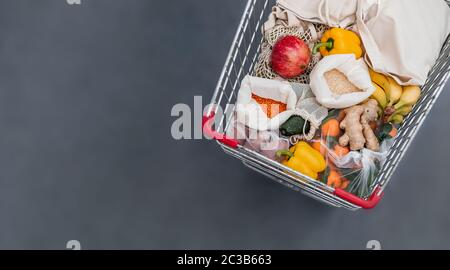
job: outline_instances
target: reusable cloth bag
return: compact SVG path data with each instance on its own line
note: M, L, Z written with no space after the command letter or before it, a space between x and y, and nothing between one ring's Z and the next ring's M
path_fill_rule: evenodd
M253 129L262 131L269 130L275 130L292 116L292 112L295 108L297 101L297 97L289 83L285 82L254 77L247 75L243 80L237 97L236 114L237 120L241 123ZM273 118L269 118L260 105L252 98L252 94L263 98L270 99L283 103L287 105L286 111L280 113Z
M261 131L272 130L278 130L280 126L286 122L291 116L296 115L300 116L311 123L313 127L318 128L323 120L328 114L328 110L318 104L311 90L308 85L291 83L284 81L273 80L254 77L248 75L243 80L237 97L236 114L236 120L252 129ZM284 103L287 107L286 111L280 113L273 118L269 118L258 103L252 98L252 94Z
M335 27L346 28L355 23L358 0L278 0L277 2L279 6L291 12L302 20L316 23L325 24L331 27Z
M450 32L450 10L445 0L389 0L369 1L362 1L357 12L357 27L367 53L365 58L368 64L376 71L394 77L396 81L402 85L424 85L429 72L439 56L441 48Z
M310 84L318 102L325 107L332 109L333 108L339 109L346 108L359 104L368 98L374 93L375 89L370 78L368 68L363 59L356 60L354 54L338 54L325 57L317 64L311 73L311 80ZM361 90L357 92L342 94L339 95L332 92L325 77L325 73L334 69L335 69L343 73L352 84Z
M303 20L325 24L335 27L347 28L355 24L361 38L366 51L365 61L376 71L391 76L402 85L423 85L431 68L437 60L442 46L450 32L450 9L444 0L333 0L279 0L278 4Z

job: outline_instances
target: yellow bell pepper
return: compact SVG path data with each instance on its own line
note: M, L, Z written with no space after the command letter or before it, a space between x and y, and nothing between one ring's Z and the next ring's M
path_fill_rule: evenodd
M320 43L315 46L313 50L313 54L316 54L320 49L320 53L324 56L332 55L337 54L355 54L356 60L362 57L363 52L360 39L357 34L351 31L345 29L339 28L332 28L324 33Z
M276 153L280 157L284 156L288 157L282 164L309 177L313 179L317 179L319 173L325 171L327 165L325 160L321 153L313 148L306 142L301 142L296 145L290 148L290 150L281 150Z

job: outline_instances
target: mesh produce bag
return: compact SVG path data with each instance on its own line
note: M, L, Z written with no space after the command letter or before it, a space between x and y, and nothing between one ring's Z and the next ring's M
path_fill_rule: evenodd
M297 115L301 117L310 123L310 128L308 132L304 130L303 134L294 135L290 137L291 144L296 144L302 140L309 140L313 139L322 122L328 115L328 110L317 102L315 97L309 85L305 84L291 83L292 88L299 98L295 111L295 115Z
M271 60L272 48L277 41L282 37L289 35L295 36L303 40L309 46L311 50L323 34L328 28L326 25L307 22L298 19L291 13L276 6L270 16L263 28L264 41L261 45L261 52L253 73L255 76L269 79L273 79L279 77L271 68ZM315 65L319 62L321 58L320 54L316 54L311 56L311 61L305 73L287 81L305 84L309 84L309 75Z

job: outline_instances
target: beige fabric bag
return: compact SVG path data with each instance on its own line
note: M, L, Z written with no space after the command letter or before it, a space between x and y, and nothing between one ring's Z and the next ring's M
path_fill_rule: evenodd
M358 0L278 0L277 2L279 6L297 15L300 19L311 22L325 24L332 27L338 27L345 28L355 23Z
M369 98L374 93L375 89L370 78L368 68L363 59L356 60L354 54L337 54L325 57L318 63L312 72L310 86L316 97L318 102L327 108L334 109L341 109L350 107L358 104ZM361 90L357 92L342 94L336 94L331 90L325 77L325 73L334 69L336 69L343 73L351 83Z
M399 84L406 85L424 85L429 72L439 56L441 48L450 32L450 10L445 0L383 0L373 1L365 0L359 5L357 13L357 27L366 51L366 62L376 71L394 77Z
M252 129L261 131L276 130L293 115L298 115L309 121L312 127L317 128L321 125L322 120L326 118L328 114L328 110L318 104L311 90L308 85L295 84L291 84L286 81L271 80L247 75L243 80L238 94L236 108L236 120L240 123L245 125ZM252 98L252 94L277 101L281 102L287 105L286 111L280 113L272 118L268 118L260 105ZM304 135L311 139L314 135L314 133Z
M345 28L349 27L355 24L366 50L365 60L375 71L393 76L401 85L420 85L424 84L431 68L439 56L440 50L450 31L450 9L444 0L339 0L278 0L279 5L304 20Z
M297 101L297 97L289 82L264 79L247 75L243 80L237 97L236 114L237 121L249 127L249 128L261 131L274 130L278 129L280 125L287 121L293 114ZM260 97L274 100L283 103L287 105L286 111L280 113L272 118L269 118L260 105L252 98L252 93Z

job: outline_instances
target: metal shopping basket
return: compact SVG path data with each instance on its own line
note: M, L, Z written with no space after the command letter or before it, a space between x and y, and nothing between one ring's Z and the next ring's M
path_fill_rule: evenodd
M360 198L343 190L330 187L318 181L309 178L255 152L240 146L236 140L226 137L224 134L228 127L231 119L231 114L221 113L218 109L234 103L242 80L247 74L252 73L260 52L263 39L260 29L262 24L271 11L272 6L276 5L276 0L249 0L247 4L215 91L211 103L217 105L209 108L203 118L203 128L204 134L216 140L221 148L227 153L239 159L247 166L297 191L301 191L305 194L332 206L341 207L351 210L374 208L378 204L393 173L444 87L450 75L450 38L448 38L443 47L439 58L430 73L427 82L422 88L423 92L420 100L400 128L398 136L389 152L387 159L376 180L376 184L371 196L367 198Z

